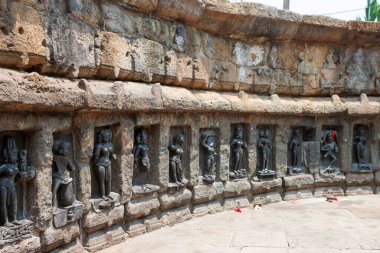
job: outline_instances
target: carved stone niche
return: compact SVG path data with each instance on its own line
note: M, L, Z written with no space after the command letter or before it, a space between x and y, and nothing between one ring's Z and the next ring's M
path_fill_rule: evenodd
M56 133L54 136L54 140L52 150L53 154L52 175L53 206L53 219L55 227L59 228L64 226L68 223L79 220L83 214L84 204L81 202L76 200L76 183L74 155L73 137L71 133Z
M248 157L247 146L247 127L243 124L232 124L231 127L230 151L230 166L229 177L233 180L247 178Z
M152 126L140 126L135 128L134 135L134 144L132 153L134 157L133 170L132 189L134 197L135 196L159 191L159 186L153 184L153 178L155 177L158 170L159 156L159 126L154 125Z
M257 177L261 180L265 180L272 179L276 177L275 158L276 147L275 146L275 126L260 125L257 129L258 133L257 144L257 154L256 173Z
M365 125L355 125L353 130L353 135L352 158L352 164L351 171L354 172L364 173L368 172L372 172L371 154L370 149L369 140L370 142L369 135L369 126Z
M29 200L32 198L31 190L32 186L30 181L34 179L36 175L36 168L30 162L28 150L33 144L28 142L28 133L16 131L8 131L0 133L0 147L1 149L0 156L0 240L1 244L10 243L29 238L33 236L33 222L29 220L32 201Z
M320 143L320 156L319 171L321 175L339 174L341 171L340 165L341 161L341 153L340 146L341 140L340 131L341 127L331 126L322 127L322 131Z
M94 211L98 213L102 210L112 208L120 205L120 195L118 194L119 190L115 181L117 181L117 175L119 174L120 170L116 161L117 156L115 153L114 140L115 142L114 133L117 126L113 125L114 126L108 126L95 128L94 145L93 155L91 165L91 201Z
M316 141L316 133L315 128L302 126L298 126L291 129L291 136L288 143L288 175L306 174L310 172L317 172L319 165L319 142Z
M219 164L218 158L219 146L219 130L214 128L206 128L204 129L200 129L199 153L200 182L203 182L205 184L210 184L214 183L218 175L217 169Z
M182 187L186 187L189 183L188 178L190 178L190 154L191 138L191 134L190 127L186 126L175 126L170 128L169 143L168 147L169 153L169 183L168 188L169 192L173 192L177 190Z

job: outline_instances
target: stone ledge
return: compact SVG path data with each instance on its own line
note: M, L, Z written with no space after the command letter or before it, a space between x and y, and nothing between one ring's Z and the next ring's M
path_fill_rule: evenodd
M374 192L372 187L370 186L351 186L346 188L345 194L349 196L354 195L360 195L373 194Z
M369 185L374 184L374 175L371 171L370 173L346 173L346 185L349 186L354 186Z
M313 198L314 197L311 189L299 189L301 190L289 191L285 192L284 195L284 201L287 201L297 199Z
M379 41L376 34L380 31L380 25L375 23L356 21L345 21L329 17L313 15L302 15L289 11L282 10L256 3L229 3L228 1L216 0L198 1L176 0L166 0L164 1L154 1L154 4L132 4L126 5L124 1L119 1L119 5L134 10L138 9L143 12L153 13L158 17L168 20L175 21L179 21L203 31L215 34L243 40L253 40L257 39L268 38L279 41L284 40L297 40L319 42L327 42L332 43L341 41L350 42L354 42L359 34L365 32L367 37L361 39L360 42L376 45Z
M308 174L300 174L302 175L287 176L283 178L284 182L284 185L287 192L290 191L308 188L312 188L314 184L314 179L312 175Z
M255 194L257 194L269 192L277 189L282 188L282 178L277 178L277 179L261 181L250 181L252 188L252 192Z
M332 186L333 187L319 187L315 189L314 193L314 197L318 198L321 197L325 197L329 194L332 193L333 196L343 196L345 195L343 190L344 189L340 187L336 187Z
M192 197L192 195L191 191L185 188L180 189L180 190L173 193L168 193L160 194L159 196L160 208L161 210L165 210L176 207L188 204L190 201Z
M15 105L27 108L33 107L34 110L57 111L95 110L134 111L168 111L217 112L264 113L290 115L309 114L313 115L345 113L349 115L377 115L380 111L380 97L367 97L364 93L359 97L347 97L342 100L336 95L329 97L308 97L297 99L275 95L267 96L250 95L243 92L236 93L218 92L191 90L179 87L169 87L158 84L151 84L127 82L119 82L72 80L42 76L36 73L26 73L0 68L0 99L3 109L12 110Z
M228 198L231 197L237 197L242 195L246 195L251 189L251 186L248 180L246 179L240 179L242 180L228 181L224 186L224 197Z

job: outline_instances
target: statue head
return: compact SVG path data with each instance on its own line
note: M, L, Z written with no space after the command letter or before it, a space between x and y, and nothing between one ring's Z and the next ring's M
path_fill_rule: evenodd
M242 126L238 126L237 128L236 126L235 133L235 138L239 139L243 139L244 130Z
M66 141L59 139L58 139L54 141L53 148L53 153L54 155L67 156L69 152L70 143Z
M326 137L326 141L330 143L335 141L336 132L332 131L333 132L329 132Z
M148 142L148 134L146 130L147 129L142 128L140 134L140 140L141 144L147 144Z
M6 144L4 149L3 152L5 162L10 163L17 163L18 153L16 143L14 138L12 137L7 137L6 140Z
M179 134L175 136L174 139L174 143L177 144L182 145L184 142L184 136L183 134Z
M294 131L294 136L298 138L301 137L302 133L302 130L300 128L296 128Z
M265 129L264 133L266 138L268 138L270 135L270 130L269 129Z
M265 133L265 129L261 129L259 132L259 136L260 138L264 138L266 134Z
M365 132L366 132L364 127L363 126L359 126L361 127L358 127L357 131L357 135L361 137L365 137Z
M111 141L112 137L112 132L108 129L103 129L99 132L98 137L98 142L101 143L106 143Z

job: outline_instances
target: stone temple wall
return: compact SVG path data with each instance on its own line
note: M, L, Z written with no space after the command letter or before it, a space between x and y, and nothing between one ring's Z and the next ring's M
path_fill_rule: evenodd
M304 16L256 4L231 4L222 0L111 0L107 1L85 0L0 0L0 190L3 196L0 200L0 252L93 252L144 233L200 216L225 210L292 199L332 195L377 193L380 188L380 43L380 24L354 21L347 22L320 16ZM182 166L184 180L176 183L170 168ZM103 199L100 184L111 181L110 190ZM173 158L173 152L182 154L179 162ZM12 151L17 153L17 159L12 159ZM8 217L10 225L3 220ZM74 196L76 201L67 201ZM183 142L178 141L181 134Z

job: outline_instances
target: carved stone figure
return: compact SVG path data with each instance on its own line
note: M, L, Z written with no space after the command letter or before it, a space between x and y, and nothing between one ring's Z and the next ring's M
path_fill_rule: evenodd
M291 152L291 163L289 167L289 174L298 174L303 173L305 172L305 168L302 164L302 129L298 128L297 127L294 131L288 146Z
M337 168L333 166L337 161L338 145L337 147L336 139L336 135L337 135L336 131L327 131L322 141L321 145L321 149L323 158L328 160L328 164L327 167L320 171L323 173L333 173L337 172Z
M53 162L52 166L53 172L53 203L54 211L53 215L54 219L54 225L57 227L61 227L65 225L70 222L80 219L83 213L83 203L76 201L73 184L73 179L69 173L75 169L73 162L69 156L70 148L70 143L62 139L55 139L52 150L53 152Z
M201 145L203 148L204 155L205 159L203 169L202 171L203 181L208 184L212 184L215 180L215 177L213 176L213 172L215 165L215 160L216 150L215 152L216 145L215 140L216 142L216 136L207 132L203 132L201 136L202 140L201 141Z
M139 183L146 184L144 185L150 184L150 163L148 153L149 149L147 143L148 145L148 136L147 132L143 127L138 134L137 133L135 145L133 149L134 161L134 170L135 170L137 174L145 173L145 178ZM136 175L135 178L140 175ZM138 183L140 182L134 182L136 183L134 184Z
M235 130L234 137L230 143L232 156L232 170L230 173L230 178L233 179L244 178L247 176L246 169L244 168L240 168L243 162L244 149L247 148L247 144L244 140L244 130L241 126L237 126Z
M104 201L112 201L113 199L110 194L111 192L111 159L114 159L115 157L113 153L113 146L111 142L112 138L112 132L108 129L102 129L98 134L98 139L95 145L93 158L94 166L94 173L98 181L99 193L101 197Z
M259 138L257 142L257 144L261 161L261 165L259 170L258 172L258 176L262 178L270 177L274 177L276 173L276 172L269 167L270 165L271 150L272 150L270 135L270 130L268 129L261 129L259 132Z
M171 183L175 183L180 186L182 186L186 185L188 181L187 179L183 177L183 164L182 166L183 155L184 151L182 146L184 142L184 135L182 134L177 134L173 139L173 144L169 146L169 167L170 181Z
M59 205L63 207L72 205L75 199L72 180L70 173L75 168L71 160L68 155L69 151L70 143L59 139L54 141L53 148L53 206L57 209ZM60 198L57 197L58 191L60 191Z
M353 171L362 172L367 172L372 171L372 167L370 163L369 162L369 152L367 140L367 131L365 127L360 125L357 129L357 133L355 137L354 138L354 151L357 164L353 164Z
M6 137L6 141L5 146L3 153L5 163L0 165L0 225L11 226L15 226L21 225L16 216L18 208L18 204L24 204L22 203L17 203L16 182L21 181L27 181L32 179L35 177L36 171L33 166L28 166L26 160L27 151L22 151L18 153L15 140L13 137Z

